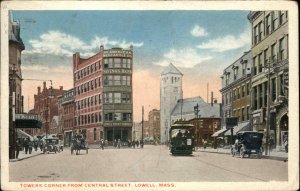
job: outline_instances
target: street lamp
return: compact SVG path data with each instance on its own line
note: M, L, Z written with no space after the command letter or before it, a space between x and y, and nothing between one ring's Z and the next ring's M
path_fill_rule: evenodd
M9 130L9 159L15 159L16 157L16 152L15 154L16 148L16 138L15 119L15 110L16 92L16 78L15 80L16 70L15 65L14 63L11 69L12 73L9 79L11 88L10 87L10 92L11 101L10 99L11 104L9 112L10 112L9 117L10 118L9 120L11 124L10 123Z
M194 106L194 111L196 118L196 147L198 147L198 137L199 139L198 134L198 127L199 113L200 109L199 111L199 107L198 102L196 106Z

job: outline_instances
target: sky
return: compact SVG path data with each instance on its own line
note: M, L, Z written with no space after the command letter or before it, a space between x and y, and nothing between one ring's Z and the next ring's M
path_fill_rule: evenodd
M72 59L73 53L80 52L81 57L87 58L97 53L101 44L106 49L117 47L128 49L130 45L133 45L134 56L133 61L133 87L134 121L141 121L142 106L146 107L144 120L148 120L148 112L153 108L159 109L160 89L159 91L160 74L169 63L173 63L183 74L183 98L200 96L207 101L207 83L209 92L213 91L216 99L221 103L221 77L223 69L235 61L251 48L251 27L247 17L248 11L166 11L107 11L103 10L95 11L12 11L14 20L19 20L21 29L21 37L25 45L25 49L22 53L22 74L24 79L23 83L24 107L25 112L33 108L34 100L33 95L37 93L37 86L42 86L44 82L25 80L30 79L52 80L54 89L62 85L65 90L73 87ZM50 86L49 80L46 86Z

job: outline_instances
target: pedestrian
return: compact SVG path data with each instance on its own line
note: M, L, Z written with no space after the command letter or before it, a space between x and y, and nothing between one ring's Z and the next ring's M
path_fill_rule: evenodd
M205 140L204 139L203 144L204 149L206 149L207 141Z
M136 140L133 140L132 142L132 146L135 150L135 144L136 146L135 141Z
M119 140L118 138L117 146L120 150L121 143L120 138Z
M36 141L34 141L34 148L36 152L38 147L38 142Z
M26 138L24 142L25 154L27 154L29 147L29 138Z
M141 148L143 148L144 144L143 140L141 140L140 143Z
M270 151L272 151L274 147L274 140L272 136L271 135L269 142L270 147Z
M20 141L18 140L16 140L16 157L18 160L19 153L21 146Z
M139 148L139 140L137 140L136 143L136 147Z
M286 135L284 139L284 144L285 152L288 153L288 137Z
M40 140L40 144L39 147L40 145L40 150L43 151L43 142L44 141Z
M104 141L105 140L101 139L100 144L102 150L104 150Z
M113 145L116 149L117 146L117 142L116 139L114 139Z
M29 152L29 154L31 154L33 149L33 142L29 140L28 146Z

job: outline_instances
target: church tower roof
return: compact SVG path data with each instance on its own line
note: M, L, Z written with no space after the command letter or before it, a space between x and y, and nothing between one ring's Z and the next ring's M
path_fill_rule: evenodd
M171 62L163 71L161 74L161 75L170 74L178 74L183 75Z

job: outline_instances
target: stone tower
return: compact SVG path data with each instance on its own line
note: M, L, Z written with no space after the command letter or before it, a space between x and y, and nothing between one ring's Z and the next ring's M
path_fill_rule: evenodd
M170 125L171 119L171 113L174 107L179 99L182 99L182 78L183 74L171 63L170 63L161 74L160 81L160 139L162 144L166 143L168 140L168 133L171 123Z

